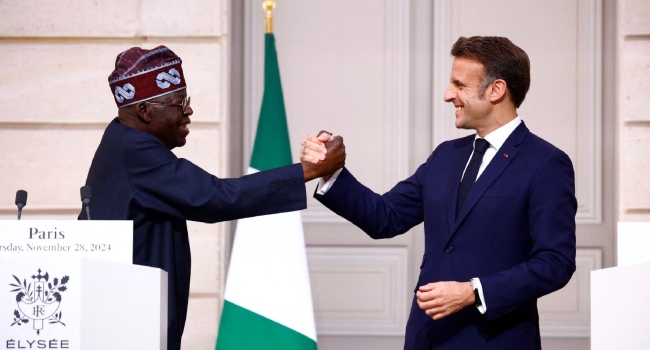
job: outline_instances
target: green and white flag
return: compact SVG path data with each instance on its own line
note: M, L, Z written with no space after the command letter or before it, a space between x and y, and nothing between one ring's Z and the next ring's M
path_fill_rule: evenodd
M270 215L238 220L225 291L225 299L216 346L216 350L312 350L317 349L315 324L301 217L300 211ZM291 164L292 158L274 38L273 34L265 34L265 81L264 93L250 167L248 174Z

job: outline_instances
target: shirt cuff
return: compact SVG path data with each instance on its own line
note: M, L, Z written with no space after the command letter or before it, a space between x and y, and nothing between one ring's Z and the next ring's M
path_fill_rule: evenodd
M342 168L341 168L336 171L333 174L328 180L329 181L324 181L324 179L320 178L317 188L316 193L319 195L323 195L331 188L335 181L338 177L342 170Z
M472 278L471 280L474 287L478 290L481 303L480 305L476 306L479 311L481 314L485 314L487 310L486 302L484 296L481 283L479 279L480 278Z

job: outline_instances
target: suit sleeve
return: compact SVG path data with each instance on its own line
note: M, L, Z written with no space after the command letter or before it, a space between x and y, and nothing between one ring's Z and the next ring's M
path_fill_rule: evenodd
M388 192L382 195L376 193L359 182L345 167L334 184L324 195L314 194L314 197L332 211L354 224L374 239L390 238L404 233L413 227L423 222L423 184L430 161L436 155L435 151L426 163L420 166L413 175L397 184Z
M568 283L575 269L576 240L575 235L575 216L577 208L574 185L574 171L569 157L557 149L547 157L541 164L532 180L529 191L528 210L529 233L532 247L529 259L507 270L488 276L479 276L482 284L487 306L487 318L492 319L513 312L521 305L533 302L538 298L561 288Z
M232 179L219 179L187 160L178 158L155 140L142 139L134 142L125 155L129 180L136 200L142 207L182 219L212 223L222 221L298 210L306 208L306 195L303 172L300 164L295 164Z

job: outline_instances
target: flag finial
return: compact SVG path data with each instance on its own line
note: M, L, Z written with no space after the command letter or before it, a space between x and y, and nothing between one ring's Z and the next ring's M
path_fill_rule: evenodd
M270 34L273 33L273 28L272 13L276 6L275 1L271 0L265 0L262 5L264 9L266 12L266 33Z

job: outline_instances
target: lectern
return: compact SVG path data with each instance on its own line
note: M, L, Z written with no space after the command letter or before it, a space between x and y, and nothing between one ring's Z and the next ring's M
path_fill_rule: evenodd
M0 345L0 349L60 349L111 350L120 349L157 350L166 349L167 329L167 273L159 269L132 264L132 223L127 221L0 221L0 321Z
M623 349L628 350L645 350L650 349L650 290L650 223L619 223L617 231L618 255L618 266L591 272L591 350L599 350Z

